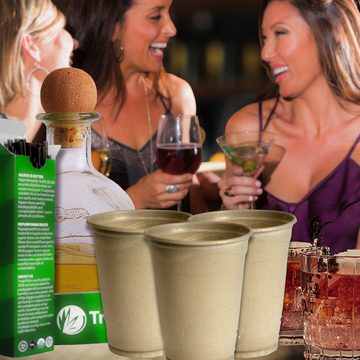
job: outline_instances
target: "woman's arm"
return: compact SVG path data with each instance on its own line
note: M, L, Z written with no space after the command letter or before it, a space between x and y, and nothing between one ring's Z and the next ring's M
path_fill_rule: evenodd
M173 114L196 115L196 102L194 94L192 89L190 85L184 80L176 76L171 74L167 74L167 79L169 88L169 92L171 97L171 107L170 112Z
M246 106L235 113L231 117L227 123L225 130L225 134L235 133L243 131L259 131L259 120L258 107L258 103L254 103Z
M184 80L169 73L167 76L172 105L170 110L172 114L196 115L196 102L194 94L192 89L188 83ZM200 213L208 211L202 188L201 184L196 174L193 177L192 184L189 189L190 195L191 213L194 214Z

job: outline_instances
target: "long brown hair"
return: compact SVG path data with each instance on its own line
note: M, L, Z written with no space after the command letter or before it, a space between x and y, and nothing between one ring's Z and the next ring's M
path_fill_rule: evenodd
M323 73L333 93L338 96L353 103L360 104L360 15L356 5L353 0L263 0L261 5L259 17L259 30L261 47L263 46L262 35L262 23L265 11L268 4L274 1L285 1L291 4L300 14L308 25L316 41L319 58ZM263 66L267 71L269 77L273 80L273 76L270 67L266 62L262 61Z
M103 100L106 93L110 87L114 86L115 92L114 104L119 103L121 108L126 99L126 92L125 83L120 68L119 63L122 59L122 53L120 41L112 41L111 39L116 23L123 24L125 14L130 8L134 4L135 0L71 0L68 7L66 15L66 24L65 28L79 43L78 49L74 50L73 62L73 66L84 70L93 78L96 84L98 92L101 96L98 100L98 104ZM171 107L171 101L166 83L166 74L163 68L160 72L148 74L157 95L160 95L169 101Z

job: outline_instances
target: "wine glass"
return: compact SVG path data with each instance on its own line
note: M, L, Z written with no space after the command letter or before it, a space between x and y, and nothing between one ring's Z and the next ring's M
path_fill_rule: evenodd
M106 176L109 176L112 164L112 160L108 138L105 125L103 118L100 118L99 120L92 123L91 146L91 157L94 168Z
M170 115L161 115L158 126L157 137L157 163L162 172L174 175L181 175L187 173L195 174L201 164L203 155L202 147L201 134L198 117L194 115ZM177 210L181 212L181 202L178 201Z
M225 154L226 157L236 166L242 167L244 176L253 177L262 164L273 145L277 137L275 134L267 132L247 131L249 132L241 132L224 135L216 139L217 142ZM254 202L250 202L250 210L255 208ZM225 190L229 193L231 188ZM231 194L227 196L235 196Z

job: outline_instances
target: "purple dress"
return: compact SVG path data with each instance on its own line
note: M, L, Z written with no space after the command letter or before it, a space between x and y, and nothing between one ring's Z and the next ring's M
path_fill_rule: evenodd
M331 251L336 254L347 249L355 248L360 225L360 166L350 157L356 146L360 140L360 134L341 163L306 195L297 203L287 203L277 198L265 190L256 203L257 209L262 209L282 211L294 214L297 219L297 223L293 226L291 241L299 241L312 242L313 237L315 232L320 234L323 239L322 244L330 247ZM261 130L263 121L262 116L261 103L259 103L259 112L260 128Z

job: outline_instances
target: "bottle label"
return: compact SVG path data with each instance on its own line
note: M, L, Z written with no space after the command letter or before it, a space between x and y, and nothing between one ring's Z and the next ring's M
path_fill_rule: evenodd
M100 292L90 292L92 293L58 294L55 295L55 315L56 319L55 332L55 345L83 344L98 343L103 343L107 342L106 327L103 311Z
M29 156L11 154L0 143L0 223L1 231L0 240L1 244L0 259L0 316L1 320L0 333L0 354L12 357L19 357L43 353L54 349L54 225L55 201L55 160L47 159L44 167L40 169L33 166L30 161Z

